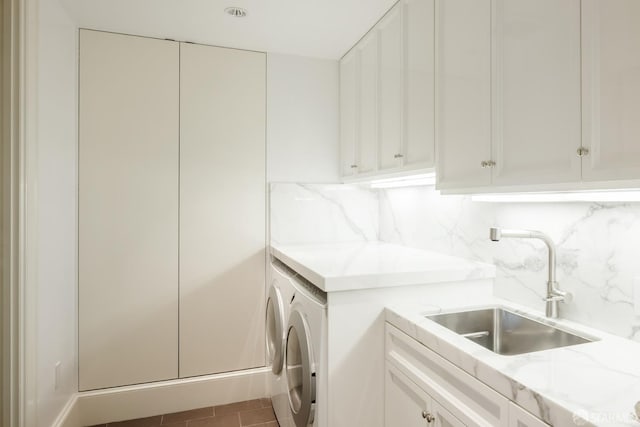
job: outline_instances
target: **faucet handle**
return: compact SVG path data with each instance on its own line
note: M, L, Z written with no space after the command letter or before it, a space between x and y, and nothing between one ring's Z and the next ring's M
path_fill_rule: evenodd
M566 303L571 303L573 300L573 294L569 292L554 290L554 294L548 297L544 298L543 297L543 301L548 302L552 302L556 301Z
M569 292L565 292L564 295L564 302L568 304L573 302L573 294Z

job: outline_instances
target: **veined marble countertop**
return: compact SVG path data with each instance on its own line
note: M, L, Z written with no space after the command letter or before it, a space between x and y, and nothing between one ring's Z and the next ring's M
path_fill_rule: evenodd
M416 303L387 307L385 314L387 321L493 389L553 426L640 426L640 421L634 417L634 407L640 400L640 344L626 339L611 335L562 319L548 320L542 314L497 298L487 298L487 301L476 301L473 306L460 303L439 306ZM426 318L425 315L491 307L502 307L549 324L554 324L567 331L599 340L590 343L512 356L501 356Z
M496 271L495 266L465 259L398 245L379 242L359 242L355 243L341 243L302 245L271 245L271 254L315 285L326 292L401 286L469 280L488 279L495 278Z

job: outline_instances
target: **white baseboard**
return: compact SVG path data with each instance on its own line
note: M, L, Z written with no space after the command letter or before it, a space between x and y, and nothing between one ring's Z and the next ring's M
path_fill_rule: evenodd
M72 396L52 427L80 427L151 416L266 397L268 393L267 384L271 368L259 368L249 370L138 385L113 388L88 392L81 392Z
M78 400L79 393L74 393L70 398L54 422L52 427L82 427L80 420L80 416Z

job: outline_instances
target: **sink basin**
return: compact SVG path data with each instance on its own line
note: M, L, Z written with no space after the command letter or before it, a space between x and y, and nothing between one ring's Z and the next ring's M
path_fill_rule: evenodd
M500 308L485 309L425 316L429 319L494 352L501 355L515 355L580 344L595 341L565 331Z

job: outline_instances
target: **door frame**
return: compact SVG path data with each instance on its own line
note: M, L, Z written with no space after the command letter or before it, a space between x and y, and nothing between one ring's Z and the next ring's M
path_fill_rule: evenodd
M36 375L36 276L37 266L36 251L37 213L35 184L37 160L36 142L37 80L37 0L0 0L2 9L2 91L0 147L2 153L1 200L2 234L2 276L0 293L2 306L1 332L2 344L2 401L1 424L20 427L31 427L36 425L37 402Z

